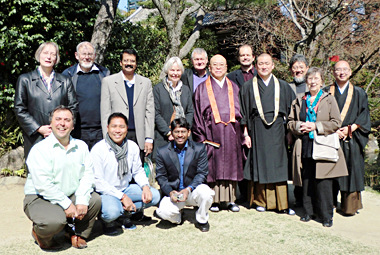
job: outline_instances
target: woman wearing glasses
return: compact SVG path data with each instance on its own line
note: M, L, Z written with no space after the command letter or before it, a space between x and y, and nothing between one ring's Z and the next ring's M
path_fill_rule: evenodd
M340 113L335 98L327 93L321 90L324 80L322 69L315 67L311 67L306 74L306 81L309 91L304 95L300 95L293 101L291 112L289 116L288 129L298 138L295 144L293 154L293 170L294 180L302 182L304 215L300 220L306 222L313 218L318 214L322 221L323 227L331 227L333 224L333 178L341 176L347 175L347 169L341 149L338 150L339 156L338 162L334 162L318 160L313 160L313 142L317 135L322 135L326 136L335 132L341 125Z

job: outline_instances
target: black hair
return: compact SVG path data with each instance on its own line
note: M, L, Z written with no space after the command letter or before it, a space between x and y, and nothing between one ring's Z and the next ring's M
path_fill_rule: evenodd
M190 130L190 125L187 121L186 118L182 117L175 119L171 122L171 131L173 131L176 127L187 128L185 129Z
M138 60L138 57L137 52L133 49L126 49L122 51L120 55L120 61L124 60L123 59L123 55L126 54L134 55L136 58L136 64Z
M115 118L120 118L124 119L127 126L128 126L128 120L127 118L123 113L119 112L115 112L113 113L109 116L107 124L109 125L112 119Z

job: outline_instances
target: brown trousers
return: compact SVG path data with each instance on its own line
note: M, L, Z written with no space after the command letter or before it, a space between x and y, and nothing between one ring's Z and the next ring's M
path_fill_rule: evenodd
M33 228L39 239L47 248L53 244L53 237L61 231L68 224L67 219L63 208L57 204L53 204L49 201L42 198L42 196L34 195L26 195L24 199L24 211L27 216L33 223ZM75 220L75 234L84 238L88 238L89 237L96 219L101 207L101 197L95 192L93 192L90 199L87 213L82 220ZM69 197L75 206L76 198L74 194ZM70 223L71 219L69 219Z
M272 210L276 209L280 211L288 209L287 181L283 182L267 184L262 184L255 182L250 181L248 190L249 194L248 194L250 205L254 204L257 206L261 206L269 210Z
M358 210L363 208L361 196L361 192L360 191L356 192L351 192L351 193L343 191L341 191L341 209L344 214L349 215L355 215Z

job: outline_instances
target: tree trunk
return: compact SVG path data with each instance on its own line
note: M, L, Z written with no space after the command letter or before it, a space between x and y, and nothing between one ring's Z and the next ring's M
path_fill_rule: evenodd
M101 7L98 14L97 19L94 26L94 30L92 35L91 42L94 46L96 51L96 55L95 62L99 64L103 62L105 53L110 37L116 13L119 0L101 0Z

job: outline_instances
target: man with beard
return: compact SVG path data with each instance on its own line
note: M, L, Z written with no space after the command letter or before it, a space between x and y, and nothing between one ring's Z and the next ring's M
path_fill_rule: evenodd
M246 44L241 46L240 45L238 52L238 58L241 65L240 69L238 69L228 74L227 77L241 88L245 82L253 78L257 73L256 69L254 67L253 62L255 59L251 46L250 46Z
M90 42L85 41L78 44L76 49L75 56L79 63L76 64L66 69L62 74L70 77L75 89L79 106L79 113L77 116L77 121L72 136L86 142L90 150L92 146L103 138L102 134L100 114L100 105L101 85L102 79L110 74L110 71L104 67L94 63L96 55L94 47Z
M194 93L199 84L205 81L209 75L209 71L207 69L208 58L207 53L204 49L200 48L195 48L197 49L194 49L191 55L191 59L193 67L192 69L185 69L185 70L182 75L181 79L183 83L183 85L185 85L189 87L191 92Z
M324 89L334 95L341 113L342 127L336 131L340 138L340 144L344 154L349 174L350 175L338 178L339 187L341 194L341 210L346 215L355 215L359 209L363 208L361 196L361 191L364 190L364 149L368 141L368 137L371 126L367 95L363 89L353 85L349 80L352 74L352 72L348 62L344 61L339 61L335 64L333 74L336 80L336 83ZM336 187L334 199L336 199L338 191Z
M122 70L118 73L105 78L102 83L101 98L101 120L104 139L106 137L108 117L115 112L123 113L128 118L128 130L127 139L131 140L138 144L140 148L140 157L143 164L144 162L144 156L148 156L152 152L153 148L154 126L155 116L154 99L151 80L147 78L135 73L138 58L136 50L130 49L126 49L120 55L120 65Z
M290 60L289 65L289 69L293 78L293 82L289 83L293 91L296 95L303 94L309 91L305 80L305 76L309 68L308 62L305 56L300 54L295 54ZM302 186L296 185L299 184L296 180L293 180L294 188L295 203L294 206L297 207L302 207L303 201L302 203L303 194L302 190ZM290 146L289 159L292 159L293 139L291 132L289 132L287 136L288 145ZM291 160L289 160L289 169L291 169Z
M295 215L294 211L288 207L287 183L288 177L288 170L287 153L285 139L285 123L289 114L292 101L295 99L295 95L291 88L285 81L277 79L272 73L274 66L274 62L269 54L264 53L257 57L256 67L258 74L251 80L246 82L240 91L240 95L241 112L242 116L241 123L244 127L245 144L250 148L244 171L244 178L251 181L253 195L249 204L256 204L256 211L263 212L270 209L276 209L280 212L286 212L290 215Z

